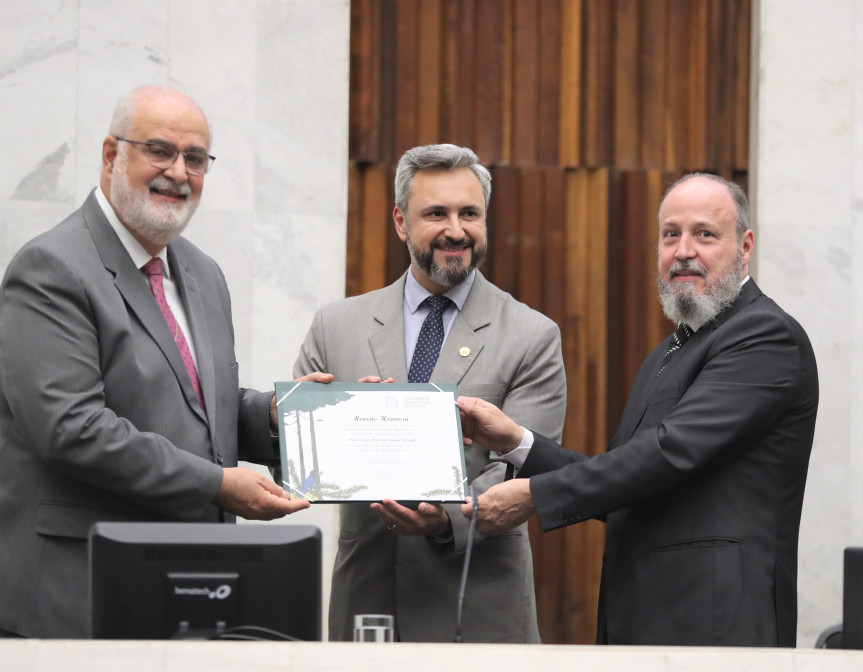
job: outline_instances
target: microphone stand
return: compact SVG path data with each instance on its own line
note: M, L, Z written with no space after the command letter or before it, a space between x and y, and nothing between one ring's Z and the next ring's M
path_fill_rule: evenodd
M467 578L473 546L479 508L478 498L473 485L471 485L472 509L473 514L469 526L469 528L462 574L459 589L457 604L456 626L455 643L462 643L462 621L463 603Z

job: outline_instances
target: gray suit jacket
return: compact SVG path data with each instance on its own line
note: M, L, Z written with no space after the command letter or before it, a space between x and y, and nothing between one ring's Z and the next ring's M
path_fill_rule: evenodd
M598 641L613 644L746 646L794 646L796 638L798 530L818 404L818 376L812 347L802 327L748 280L734 304L716 322L700 328L657 376L668 338L648 356L636 378L618 429L606 452L590 459L538 437L518 477L528 477L542 528L548 530L589 518L608 516L599 609Z
M0 291L0 574L0 628L35 637L82 637L88 634L87 534L95 521L219 521L229 518L210 503L221 484L222 467L236 466L242 445L242 458L272 464L275 455L269 433L268 406L270 395L239 389L229 295L223 275L215 262L182 237L169 246L169 259L188 315L207 412L201 410L178 350L141 272L137 270L91 193L82 207L58 226L28 243L11 261Z
M353 615L363 613L394 614L399 636L403 641L452 641L455 634L456 607L468 526L457 506L447 506L454 532L454 548L442 550L425 537L395 535L387 531L366 503L341 506L341 528L330 602L329 635L332 640L351 640ZM501 291L477 273L475 283L445 342L430 381L457 383L460 394L480 397L500 407L519 422L559 438L563 430L566 388L559 329L552 321ZM330 304L317 313L294 368L295 377L316 370L333 373L337 381L352 381L371 374L407 383L408 368L405 358L403 303L405 276L386 288ZM495 538L477 534L464 602L463 637L466 642L537 642L538 636L531 554L525 525ZM467 447L466 462L469 478L481 492L505 478L505 464L480 447ZM458 351L466 345L471 353L463 357Z

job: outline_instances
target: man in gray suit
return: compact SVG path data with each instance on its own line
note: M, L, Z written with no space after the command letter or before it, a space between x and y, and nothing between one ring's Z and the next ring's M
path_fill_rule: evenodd
M817 410L819 386L814 352L802 327L759 289L748 273L755 237L748 225L748 201L739 186L712 175L695 174L683 177L667 192L659 211L658 292L667 316L680 326L648 356L636 377L617 432L605 453L590 457L565 449L537 433L532 440L524 429L481 400L460 398L466 436L503 453L518 470L517 477L485 492L479 499L479 526L497 532L522 523L535 512L544 531L594 518L605 518L607 527L599 603L598 642L613 644L743 646L794 646L796 641L798 531Z
M325 370L341 381L424 381L415 377L418 358L413 354L424 323L432 311L426 300L442 301L443 347L427 362L431 382L457 383L461 394L476 395L558 439L562 432L566 390L559 329L552 321L493 286L477 269L487 252L486 217L492 177L471 150L450 145L434 145L410 149L399 161L395 182L396 204L393 215L397 234L409 247L411 267L397 282L385 288L328 305L317 313L294 368L295 376ZM396 619L397 637L403 641L452 641L455 634L457 597L468 527L457 506L442 506L424 502L414 509L388 499L376 504L342 504L339 546L334 570L330 608L329 635L331 640L351 640L353 615L365 613L393 614ZM525 525L498 536L478 535L464 602L462 638L469 642L538 642L532 559ZM480 492L504 479L506 464L474 446L466 451L468 478Z
M278 462L270 426L273 394L239 388L228 288L217 264L180 235L199 202L205 175L212 161L208 120L193 100L170 88L148 87L135 90L120 100L103 144L101 181L80 209L50 231L29 242L10 263L0 291L0 628L8 635L73 638L88 636L87 535L95 521L233 521L234 515L270 520L306 507L262 475L236 466L239 458L268 464ZM329 376L310 376L323 383Z

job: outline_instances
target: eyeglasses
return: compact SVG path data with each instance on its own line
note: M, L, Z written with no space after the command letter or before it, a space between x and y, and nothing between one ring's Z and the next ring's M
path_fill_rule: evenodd
M116 141L142 146L142 150L151 165L164 170L170 168L176 161L179 155L183 154L186 171L189 175L202 175L208 172L216 158L202 151L195 151L181 152L173 145L160 142L149 142L137 141L115 136Z

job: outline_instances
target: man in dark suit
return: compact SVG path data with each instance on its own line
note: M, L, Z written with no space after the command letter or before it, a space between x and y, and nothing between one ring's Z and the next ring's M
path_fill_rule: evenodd
M238 458L274 465L278 460L270 425L273 394L239 388L229 293L217 263L179 236L197 206L211 161L209 124L202 110L187 96L165 86L136 89L119 101L103 146L101 182L79 209L55 228L29 242L10 263L0 291L0 628L7 635L38 637L84 637L88 635L87 535L95 521L233 521L234 515L271 520L309 505L291 500L279 486L254 471L237 467ZM320 375L308 377L324 383L332 377Z
M479 498L479 527L498 532L522 522L536 512L545 531L593 518L606 519L606 542L599 602L598 642L608 644L795 646L797 605L796 592L798 529L818 401L818 382L814 353L802 327L759 290L747 272L754 245L745 195L737 185L711 175L686 175L667 192L659 211L658 282L663 309L680 327L648 356L636 377L619 428L605 453L589 458L521 428L494 407L476 399L459 399L465 417L465 434L486 447L505 453L518 476L490 489Z

